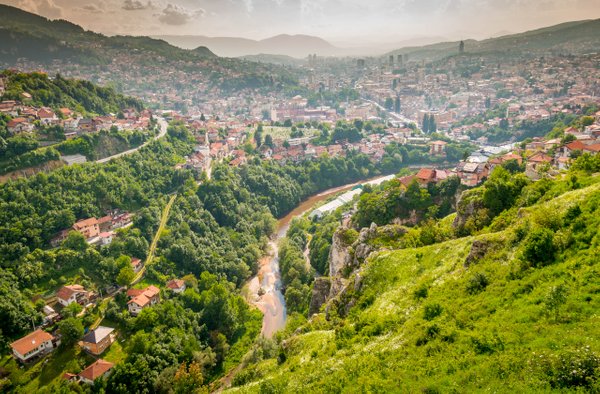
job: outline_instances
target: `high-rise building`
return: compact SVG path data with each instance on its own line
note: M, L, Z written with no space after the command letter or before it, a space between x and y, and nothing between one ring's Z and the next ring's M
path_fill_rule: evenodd
M391 55L389 57L389 66L392 67L394 66L394 57L395 56Z

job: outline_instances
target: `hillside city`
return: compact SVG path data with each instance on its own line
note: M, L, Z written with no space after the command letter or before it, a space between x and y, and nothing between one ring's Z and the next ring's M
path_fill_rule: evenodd
M8 5L0 5L0 35L7 44L0 54L0 392L154 393L263 392L447 392L451 391L596 392L600 387L600 352L597 321L600 178L600 19L575 22L479 41L467 40L401 48L374 56L328 56L312 53L292 61L277 53L228 58L216 56L209 48L184 49L150 37L104 36L61 19L51 20ZM124 7L145 11L142 2L125 2Z

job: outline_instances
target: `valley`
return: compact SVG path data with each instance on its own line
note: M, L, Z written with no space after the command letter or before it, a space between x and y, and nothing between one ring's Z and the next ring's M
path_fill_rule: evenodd
M557 2L478 3L471 0L450 3L318 2L122 2L5 1L0 8L0 392L105 394L422 392L426 393L501 392L591 393L600 391L599 293L600 121L600 10L588 1L575 6Z

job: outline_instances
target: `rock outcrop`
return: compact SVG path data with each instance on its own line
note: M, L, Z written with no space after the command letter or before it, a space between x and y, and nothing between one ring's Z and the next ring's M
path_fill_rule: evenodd
M309 315L316 313L327 303L325 310L327 317L334 313L340 316L346 315L355 302L354 295L360 291L363 282L362 267L367 259L377 248L370 243L375 238L383 236L389 238L398 237L405 233L405 229L399 226L390 226L378 227L374 223L368 228L363 228L357 236L356 231L343 225L334 233L329 258L329 278L318 278L314 283L310 306Z
M319 312L322 306L326 302L330 292L331 286L331 282L329 278L325 277L319 277L314 280L312 291L310 304L309 309L309 316Z

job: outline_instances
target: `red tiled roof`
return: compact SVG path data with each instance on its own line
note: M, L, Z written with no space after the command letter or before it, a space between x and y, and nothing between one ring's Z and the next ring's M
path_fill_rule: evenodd
M79 377L92 381L93 381L107 373L114 365L113 363L100 359L95 362L80 372Z
M45 342L53 339L54 337L50 334L39 329L12 343L11 347L20 354L23 355L35 349Z
M595 144L591 145L586 145L584 149L583 150L587 151L596 152L600 152L600 144Z
M87 218L89 219L84 219L77 222L72 226L76 229L81 229L98 224L98 220L95 218Z
M587 146L578 140L576 140L566 145L566 147L570 150L582 150Z
M167 287L170 289L177 289L182 288L185 284L185 282L183 280L179 279L175 279L173 280L172 280L167 283Z
M67 286L63 286L57 293L57 298L67 301L73 294L85 291L84 287L80 285L69 285Z
M433 179L435 175L435 169L423 168L419 170L419 171L416 175L417 178L423 180L428 181Z

